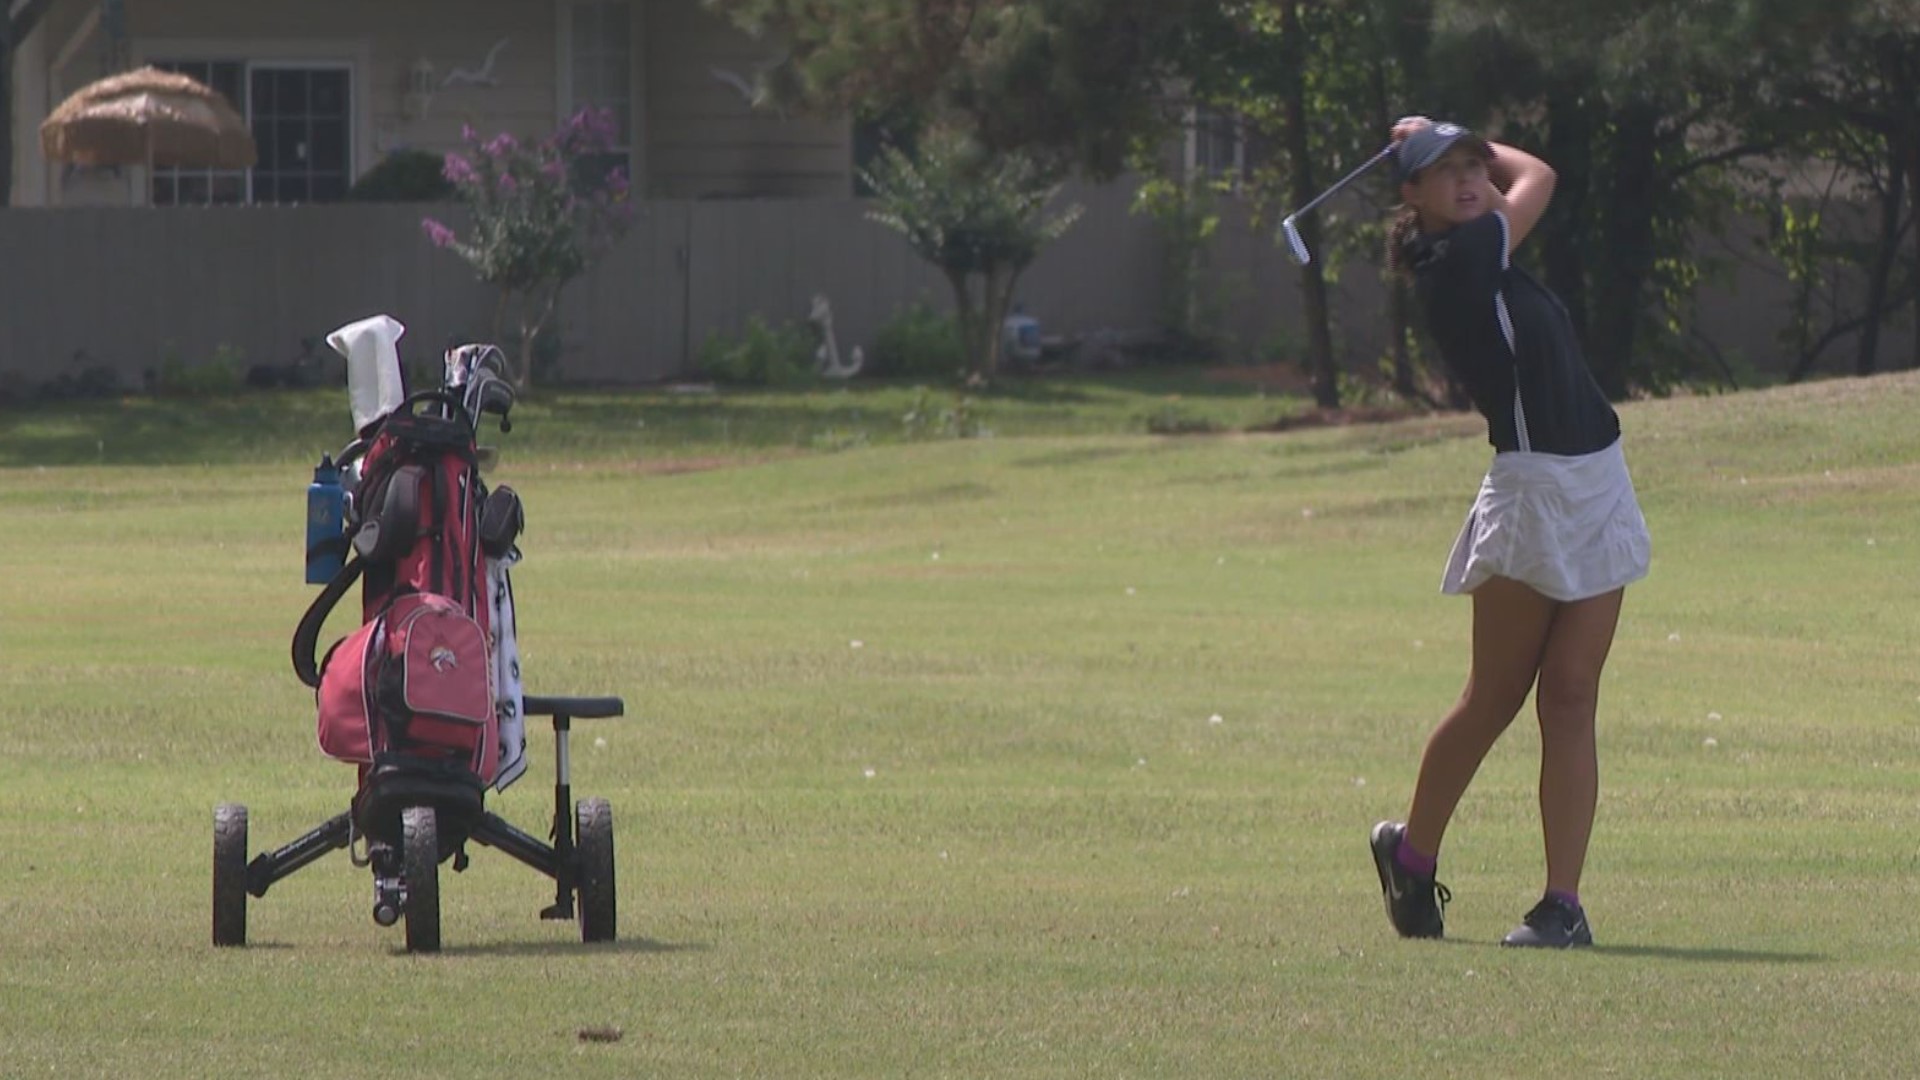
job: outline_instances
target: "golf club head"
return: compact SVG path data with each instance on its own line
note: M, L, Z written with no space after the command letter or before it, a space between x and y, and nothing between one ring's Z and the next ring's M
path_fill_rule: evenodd
M1289 216L1282 221L1282 227L1294 258L1299 265L1306 266L1311 262L1311 254L1296 225L1294 216Z

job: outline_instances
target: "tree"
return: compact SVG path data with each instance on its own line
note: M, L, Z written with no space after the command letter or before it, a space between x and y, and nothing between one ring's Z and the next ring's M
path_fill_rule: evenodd
M632 211L625 171L617 167L595 177L587 169L613 146L614 121L608 109L579 111L548 138L527 144L506 132L484 140L468 126L463 133L469 150L446 155L443 173L471 214L470 230L465 239L436 218L423 219L423 231L436 246L452 250L471 264L480 280L498 289L494 334L500 340L511 320L518 334L511 380L523 390L532 382L536 342L554 315L562 289L624 235Z
M1420 0L1349 0L1339 3L1306 3L1301 0L1245 0L1203 6L1188 22L1181 39L1180 72L1196 99L1242 117L1253 135L1280 150L1255 171L1246 190L1261 221L1310 201L1325 184L1380 150L1396 112L1389 103L1417 95L1407 76L1424 54L1426 8ZM1316 258L1300 272L1308 361L1317 404L1332 409L1340 404L1339 363L1334 351L1328 285L1360 237L1380 235L1344 218L1330 203L1298 224ZM1374 207L1367 211L1366 222L1384 215L1389 199L1376 179ZM1404 350L1406 304L1389 305ZM1369 264L1379 266L1378 253L1368 254ZM1411 387L1410 360L1404 382Z
M995 374L1002 349L1001 332L1017 280L1045 244L1065 232L1081 212L1077 205L1054 215L1046 210L1058 187L1045 184L1040 166L1022 151L1010 151L995 157L958 133L939 129L921 141L912 155L894 146L883 150L881 161L868 175L876 196L875 219L903 234L916 254L942 271L954 292L963 351L981 375Z
M1570 6L1548 0L1438 0L1435 68L1456 75L1456 94L1474 120L1500 112L1504 137L1533 146L1561 173L1553 204L1527 257L1537 260L1548 283L1565 301L1599 383L1616 399L1635 387L1658 390L1688 375L1691 345L1684 332L1685 308L1704 270L1695 251L1700 232L1737 203L1733 171L1737 165L1790 149L1782 129L1755 106L1754 87L1770 84L1807 62L1804 41L1831 16L1827 0L1615 0Z
M885 117L917 135L915 147L883 151L869 179L895 187L883 196L881 213L954 283L958 318L971 331L975 369L991 374L997 363L1000 300L1027 261L1072 218L1044 216L1046 198L1077 170L1099 180L1116 177L1140 147L1153 144L1171 129L1162 93L1171 68L1169 46L1196 0L703 0L751 34L779 43L784 58L763 74L765 99L783 106L865 118Z
M1853 371L1864 376L1878 371L1881 328L1895 312L1910 305L1920 312L1920 171L1920 29L1914 4L1836 3L1824 35L1803 46L1816 60L1772 85L1769 104L1798 118L1796 146L1853 183L1870 201L1873 230L1864 250L1852 251L1820 225L1836 215L1781 209L1775 247L1784 258L1797 283L1808 289L1827 273L1818 267L1819 252L1840 250L1842 260L1857 261L1866 272L1866 292L1859 312L1839 312L1824 333L1803 325L1795 328L1801 347L1792 377L1809 374L1821 351L1843 333L1858 330ZM1918 333L1909 366L1920 367L1920 337ZM1901 249L1910 237L1914 248L1902 267ZM1900 288L1895 277L1903 271L1907 282Z

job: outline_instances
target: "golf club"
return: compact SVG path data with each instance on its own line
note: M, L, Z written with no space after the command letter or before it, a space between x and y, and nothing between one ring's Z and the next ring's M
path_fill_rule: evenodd
M1311 263L1311 254L1296 225L1296 219L1306 214L1368 172L1392 155L1398 143L1390 143L1360 166L1283 220L1282 228L1295 259L1302 267Z

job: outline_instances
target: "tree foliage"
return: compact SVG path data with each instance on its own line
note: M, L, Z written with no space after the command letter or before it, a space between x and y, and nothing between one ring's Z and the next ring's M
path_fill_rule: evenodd
M877 196L876 219L903 233L915 252L942 272L953 288L958 322L974 372L991 375L998 368L1002 325L1016 281L1042 247L1069 227L1079 210L1046 211L1062 182L1075 172L1098 178L1115 177L1142 146L1155 144L1171 131L1162 93L1171 66L1167 45L1197 0L705 0L748 31L781 44L784 58L764 73L768 99L785 105L886 120L893 129L914 132L913 146L886 145L864 177Z
M916 254L940 270L953 288L963 349L977 374L995 375L1002 351L1000 331L1018 279L1046 244L1062 235L1081 214L1077 204L1057 212L1048 210L1059 186L1047 182L1044 167L1021 150L994 154L956 132L936 129L910 154L896 147L887 148L867 178L876 195L873 218L903 235Z
M1343 0L1313 4L1298 0L1236 0L1204 7L1184 27L1179 53L1183 82L1194 101L1239 117L1251 140L1274 149L1251 172L1241 190L1266 228L1290 209L1305 205L1326 186L1381 149L1394 119L1410 110L1405 103L1424 95L1430 0ZM1340 405L1340 358L1336 355L1329 288L1344 263L1360 251L1367 264L1377 268L1378 220L1396 197L1384 170L1361 187L1358 198L1327 204L1298 223L1315 259L1300 273L1307 355L1317 403L1328 408ZM1406 348L1407 313L1404 293L1395 289L1391 303L1396 383L1411 394L1417 381Z
M466 259L480 280L498 290L495 335L499 338L510 320L518 332L513 381L524 389L531 381L536 342L554 316L561 290L623 236L631 216L630 186L623 170L617 167L599 175L588 175L590 163L602 160L613 140L613 119L606 110L580 110L544 140L524 141L506 132L485 139L468 126L463 133L468 149L445 156L443 174L469 212L470 224L465 237L435 218L424 219L421 226L430 241Z
M1133 151L1169 130L1163 92L1171 67L1169 47L1191 13L1208 7L1199 0L703 0L738 25L784 49L782 59L763 74L772 101L859 116L910 114L927 124L960 132L990 154L1021 152L1050 183L1076 169L1108 179L1125 167Z

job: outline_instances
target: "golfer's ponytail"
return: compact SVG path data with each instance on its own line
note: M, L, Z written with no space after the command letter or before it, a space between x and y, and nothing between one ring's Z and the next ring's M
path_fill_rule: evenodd
M1409 205L1401 205L1388 229L1386 257L1389 270L1395 274L1405 277L1412 277L1412 270L1407 249L1418 233L1418 214L1415 208Z

